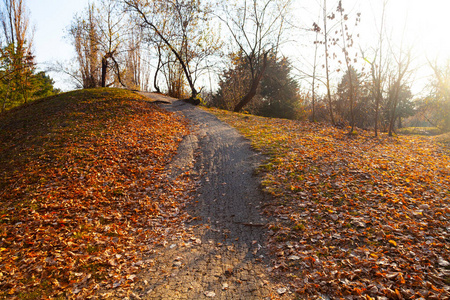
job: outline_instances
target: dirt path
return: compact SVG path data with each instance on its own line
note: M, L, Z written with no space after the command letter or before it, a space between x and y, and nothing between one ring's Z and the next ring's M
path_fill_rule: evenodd
M157 95L157 100L170 103L160 105L166 109L183 114L193 123L193 133L184 139L179 150L179 154L172 163L173 172L189 166L196 156L194 169L200 176L200 185L195 203L188 206L189 214L195 218L188 226L195 236L189 243L183 243L175 239L159 252L165 254L152 257L153 268L147 270L143 276L145 283L135 290L135 298L151 299L268 299L273 295L280 296L276 289L283 287L275 287L268 277L269 262L264 245L265 241L266 222L258 210L265 200L259 188L259 181L253 174L255 168L263 159L250 148L250 144L233 129L205 111L186 103Z

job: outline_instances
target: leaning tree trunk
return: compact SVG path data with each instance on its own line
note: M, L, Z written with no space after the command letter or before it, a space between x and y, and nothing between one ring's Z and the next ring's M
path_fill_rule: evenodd
M135 9L137 13L141 16L145 24L152 28L156 34L164 43L170 50L174 54L181 66L183 70L189 85L191 89L191 99L194 99L199 94L195 88L192 76L186 63L181 55L174 47L167 38L163 35L152 21L148 19L144 12L140 8L138 4L134 1L124 1L127 5Z
M240 112L244 106L248 104L253 98L256 95L257 89L262 78L265 72L265 70L267 66L267 53L264 54L264 59L262 68L257 76L253 79L251 87L249 91L242 99L234 108L233 112Z
M159 45L158 48L158 63L155 71L154 78L154 86L155 90L157 93L161 93L158 84L157 80L159 71L160 71L162 61L161 56L161 49Z
M127 86L122 80L120 73L120 69L119 65L117 61L113 55L112 55L109 57L113 60L116 71L117 78L120 84L125 88L127 88Z

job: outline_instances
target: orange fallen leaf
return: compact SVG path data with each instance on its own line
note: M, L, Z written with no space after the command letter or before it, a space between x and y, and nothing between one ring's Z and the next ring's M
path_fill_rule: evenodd
M397 246L397 243L393 240L389 240L389 243L394 246Z

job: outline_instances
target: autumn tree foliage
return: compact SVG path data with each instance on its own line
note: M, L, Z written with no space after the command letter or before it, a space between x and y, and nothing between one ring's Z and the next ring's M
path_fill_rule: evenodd
M270 64L275 60L283 60L283 48L293 30L293 17L289 12L293 4L288 0L244 1L239 0L223 2L215 1L174 0L168 1L130 0L124 1L100 0L74 19L71 31L79 63L77 75L80 87L107 86L117 86L135 89L153 89L176 98L192 98L198 104L200 93L208 80L215 105L236 111L244 110L261 114L261 104L265 103L271 112L277 111L269 101L260 101L263 81ZM361 14L349 7L346 1L337 1L331 5L325 0L319 3L321 13L309 31L315 35L315 57L312 75L297 66L295 70L312 78L313 120L326 120L335 125L349 125L350 133L355 132L352 127L373 128L376 136L380 130L389 130L392 136L399 123L399 105L401 89L409 85L411 57L403 45L398 46L386 40L385 18L386 2L383 6L382 20L376 44L363 50L357 44L359 35L357 30L362 19ZM296 76L297 86L302 86L303 78ZM322 96L320 86L326 90ZM325 116L323 108L329 111ZM221 60L216 54L226 58ZM288 98L281 102L290 102ZM220 79L215 82L215 75Z

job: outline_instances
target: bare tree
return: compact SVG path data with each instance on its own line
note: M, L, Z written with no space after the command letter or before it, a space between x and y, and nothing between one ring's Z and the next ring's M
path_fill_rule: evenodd
M353 36L350 32L346 22L349 18L347 14L344 14L344 9L341 1L338 2L337 12L339 13L340 17L339 23L341 28L341 39L342 43L341 48L344 55L345 66L346 66L348 77L348 85L349 91L348 96L349 100L350 122L350 129L349 133L353 133L355 125L354 109L356 98L355 100L356 93L354 83L358 78L353 78L354 73L353 70L352 62L357 62L356 58L352 60L349 52L354 43ZM356 20L356 26L360 21L360 15L358 12Z
M390 77L389 84L389 97L388 101L390 105L389 126L389 131L388 135L393 137L395 121L397 117L397 108L399 103L400 95L408 71L410 71L409 69L411 61L411 51L404 53L400 47L400 51L398 56L393 56L396 63L396 70L392 72Z
M125 86L126 85L122 82L120 68L117 58L122 52L126 52L125 48L127 41L131 41L129 36L130 32L130 25L124 20L126 16L120 8L116 0L101 0L95 16L95 19L98 30L98 45L102 55L101 62L101 86L106 88L107 81L107 77L109 66L109 61L113 61L113 69L121 86ZM129 44L130 49L134 49L136 47L137 40L133 40L131 45Z
M245 95L234 108L234 112L238 112L253 99L257 92L258 87L264 75L267 66L269 53L276 56L278 48L285 30L285 18L287 17L291 1L289 0L253 0L236 3L226 2L222 7L222 11L216 15L226 25L239 52L243 54L247 61L251 76L250 84Z
M207 27L209 11L207 7L197 0L180 1L178 0L156 0L152 1L144 0L125 0L123 1L130 10L135 12L141 19L144 26L150 30L169 50L174 56L176 60L179 64L191 91L191 98L195 99L199 94L195 86L197 72L203 59L209 55L211 50L218 46L214 44L212 35L208 35ZM197 27L203 27L204 31L199 31Z
M135 88L138 74L139 63L142 38L142 33L134 21L133 23L116 0L101 0L97 2L97 6L90 4L85 11L75 16L69 29L69 35L76 50L78 66L77 70L73 71L66 67L61 68L64 72L70 75L77 80L79 86L85 88L115 86L127 87L128 82Z
M375 106L374 127L374 136L377 137L378 136L380 113L380 106L383 101L383 84L385 80L385 68L384 49L383 47L384 43L385 17L387 2L387 0L383 0L383 4L380 27L379 28L378 43L373 51L374 60L369 60L364 51L361 48L361 53L363 58L366 62L370 64L371 78L372 96L374 99Z
M316 89L315 84L316 86L317 72L317 63L319 46L318 37L320 31L320 27L315 23L313 25L313 29L315 33L315 37L314 46L315 46L314 51L313 67L312 74L311 93L312 91L312 121L315 122L316 120L315 103L316 105Z
M89 5L84 13L76 15L75 16L69 29L69 35L75 48L77 61L78 65L78 69L73 72L69 71L65 66L61 66L66 73L70 74L72 78L76 80L79 87L86 88L93 88L98 86L101 80L100 65L101 57L100 52L99 37L97 25L95 18L95 8L93 5Z
M431 93L429 99L422 105L421 109L427 121L434 126L439 128L443 131L446 132L450 130L450 62L448 59L443 66L439 66L437 62L432 62L428 61L430 68L434 71L431 80Z
M129 35L127 41L125 41L127 45L124 70L123 72L124 76L121 76L125 86L134 90L146 90L147 80L148 82L148 76L144 73L148 71L146 67L147 65L143 59L143 51L142 47L143 45L142 36L143 34L141 29L139 26L135 26L131 31L130 29Z
M327 2L328 1L324 0L323 9L323 23L324 31L323 29L324 37L324 48L325 52L326 84L327 94L328 104L331 121L334 126L335 122L334 115L333 111L331 93L330 84L329 57L328 40L327 19L334 19L334 13L333 16L328 16L327 11Z
M160 42L159 43L157 42L155 47L157 51L158 58L158 61L154 76L153 86L154 86L156 92L160 93L160 86L159 88L157 77L158 79L158 74L162 66L162 46Z
M326 86L325 81L320 78L318 70L319 63L319 48L323 41L319 40L319 36L321 29L318 24L320 22L314 22L312 29L307 29L315 33L314 46L314 57L312 63L308 56L302 63L306 65L305 69L307 68L310 70L306 71L304 69L296 68L294 65L293 67L296 71L300 73L299 79L309 78L311 81L311 109L312 111L310 119L314 122L316 121L316 113L317 91L316 89L318 81ZM309 92L308 97L309 99ZM319 17L320 20L320 14Z

